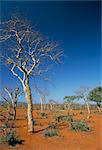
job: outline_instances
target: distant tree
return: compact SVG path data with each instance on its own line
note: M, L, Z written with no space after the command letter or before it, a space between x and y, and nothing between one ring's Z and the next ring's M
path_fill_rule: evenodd
M12 91L8 90L10 89L4 88L4 89L6 93L8 96L6 96L2 95L3 100L4 99L8 106L9 112L10 113L14 114L13 115L13 118L15 121L16 117L16 109L17 105L18 97L20 94L19 88L18 87L16 88Z
M48 89L40 88L37 86L35 86L35 91L40 97L41 111L42 114L43 110L45 110L45 106L46 96L50 95L49 94L47 90Z
M57 43L50 40L41 35L38 31L34 30L34 27L26 20L22 18L14 17L9 20L4 22L1 22L0 29L0 42L2 43L1 48L2 46L1 57L2 63L6 65L10 70L13 75L18 78L22 85L28 105L28 132L34 132L34 129L33 112L32 113L33 108L32 97L30 83L29 81L31 77L40 76L44 73L48 72L49 70L49 65L52 61L60 63L60 59L59 59L63 52L59 49L59 45Z
M55 100L51 99L49 100L50 110L53 110L53 106L55 105L59 105L58 104Z
M68 110L72 109L70 108L72 103L77 97L78 96L65 96L64 99L64 104L65 108L67 108Z
M91 89L91 88L83 86L84 87L80 87L79 90L75 91L76 94L79 98L80 99L84 100L85 104L87 108L88 115L89 117L90 111L89 100L87 96L88 96L88 94Z
M100 111L98 112L101 112L101 108L102 98L102 87L98 86L100 87L97 87L91 90L88 95L88 99L92 101L96 102L98 110Z

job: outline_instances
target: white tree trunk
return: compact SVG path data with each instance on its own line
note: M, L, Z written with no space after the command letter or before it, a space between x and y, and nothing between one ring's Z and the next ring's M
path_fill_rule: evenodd
M44 101L43 108L45 111L46 109L46 103Z
M101 113L101 109L98 105L97 108L99 112L100 113Z
M64 105L64 109L67 110L67 107L65 103Z
M54 109L53 108L53 105L51 103L50 105L50 110Z
M43 105L42 98L40 98L41 108L41 114L43 111Z
M13 107L13 119L16 120L16 107Z
M72 104L68 103L68 110L70 110L70 105Z
M90 112L91 114L89 105L86 101L86 105L88 114L90 114Z
M25 95L28 105L28 132L34 132L34 128L33 117L33 108L32 99L31 90L29 84L29 78L26 78L26 79L24 87L24 91Z

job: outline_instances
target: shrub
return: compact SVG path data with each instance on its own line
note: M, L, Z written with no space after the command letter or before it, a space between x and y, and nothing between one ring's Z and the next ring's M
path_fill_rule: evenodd
M95 114L98 112L96 111L92 112Z
M62 121L69 121L73 120L72 116L71 115L68 115L64 116L59 116L55 117L55 120L59 122Z
M15 132L11 131L12 132L8 132L4 137L3 135L0 139L0 143L7 142L9 144L7 145L15 146L17 144L22 144L22 140L17 136Z
M20 139L16 134L15 130L10 128L10 126L6 123L4 124L0 127L1 138L0 136L0 143L5 143L6 142L9 144L7 145L15 146L16 144L20 144L24 141Z
M44 132L44 136L47 137L59 136L58 135L58 130L57 129L47 128Z
M51 123L53 124L50 124L44 132L44 136L46 137L50 137L57 136L59 135L58 128L58 124L57 123L55 124Z
M84 114L85 113L81 111L80 114Z
M54 124L50 124L48 127L48 128L53 129L57 129L59 125L56 123Z
M38 113L41 115L41 118L48 118L48 114L47 114L43 112Z
M0 143L5 143L5 142L9 144L7 145L15 146L16 144L20 144L24 141L22 140L16 135L15 128L15 120L13 120L12 115L12 114L9 110L7 114L3 113L5 114L1 114L1 115L3 118L2 122L3 120L3 122L1 126L0 127Z
M72 122L71 123L71 129L77 131L85 131L86 132L90 130L90 127L83 121L74 121Z

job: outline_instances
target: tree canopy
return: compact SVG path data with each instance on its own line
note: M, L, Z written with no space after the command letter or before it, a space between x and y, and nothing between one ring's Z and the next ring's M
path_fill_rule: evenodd
M93 89L92 89L88 95L88 99L95 102L100 103L102 102L102 87L98 86L100 87L97 87Z
M21 84L25 84L25 79L26 75L29 76L40 76L44 73L49 71L48 70L52 67L49 67L49 61L51 62L53 61L60 62L59 56L60 57L62 54L62 50L59 49L59 44L54 41L50 40L35 29L29 21L23 18L23 19L19 17L16 16L7 21L1 23L0 32L0 41L2 44L1 58L2 62L6 64L14 75L23 83ZM18 72L18 71L23 74L23 78L21 78L21 76Z
M71 102L76 99L80 97L78 96L65 96L64 99L65 100L68 102Z

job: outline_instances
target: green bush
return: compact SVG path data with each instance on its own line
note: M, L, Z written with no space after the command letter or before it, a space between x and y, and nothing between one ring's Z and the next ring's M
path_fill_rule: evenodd
M85 113L81 111L80 114L84 114Z
M71 129L77 131L85 131L86 132L90 130L90 127L83 121L74 121L72 122L71 123Z
M2 120L3 122L1 126L0 127L0 143L8 143L8 145L15 146L17 144L21 144L23 141L16 135L15 128L15 122L12 117L12 115L9 111L8 114L6 116L2 114L2 115L4 119Z
M59 125L56 123L54 124L50 124L48 127L48 128L53 129L57 129Z
M53 123L51 124L50 124L44 132L44 136L46 137L50 137L57 136L59 135L58 128L58 124L56 122L55 124Z
M69 121L73 120L72 116L71 115L68 115L64 116L59 116L55 117L55 120L59 122L62 121Z
M95 114L98 112L96 111L92 112Z
M47 128L44 132L44 136L47 137L59 136L58 135L58 130L57 129Z
M22 144L23 140L22 140L17 136L15 132L11 131L9 132L5 135L2 135L0 138L0 143L4 143L7 142L9 144L7 145L15 146L17 144Z
M41 112L39 113L41 116L41 118L48 118L48 114L44 113L46 112Z

